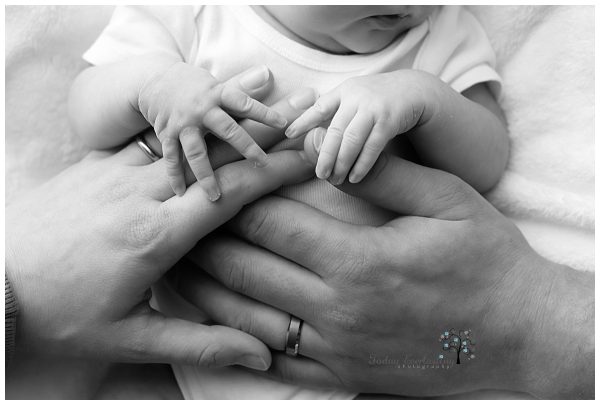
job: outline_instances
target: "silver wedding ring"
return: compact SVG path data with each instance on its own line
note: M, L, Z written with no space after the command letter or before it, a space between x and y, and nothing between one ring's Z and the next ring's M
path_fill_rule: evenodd
M287 332L286 339L286 348L285 350L287 355L294 357L298 356L299 350L299 346L303 321L300 319L290 314L290 321Z
M143 136L139 135L135 136L135 140L137 144L147 157L151 159L152 163L160 159L160 157L154 153L152 149L150 147L146 142Z

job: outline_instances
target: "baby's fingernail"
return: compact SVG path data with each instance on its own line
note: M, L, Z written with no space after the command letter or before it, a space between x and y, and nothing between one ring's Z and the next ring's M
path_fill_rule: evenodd
M322 180L328 179L331 174L331 169L326 171L324 171L321 169L317 168L316 171L316 176L320 179L324 179Z
M285 128L288 123L288 122L286 118L280 115L279 115L277 119L276 123L279 128Z
M260 87L266 83L269 77L269 72L266 66L262 65L254 68L241 77L239 80L240 85L246 89L249 90L255 89Z
M209 201L214 202L215 202L220 199L221 195L221 192L217 190L213 190L208 193L208 197Z
M259 168L260 168L264 167L268 165L269 158L268 155L264 154L264 155L258 158L254 163L254 167Z
M307 88L305 88L300 90L294 94L289 98L289 103L294 109L299 110L304 110L311 106L315 103L316 99L316 95L314 90Z
M352 173L351 175L350 173L349 179L348 179L350 183L358 183L359 179L358 175Z
M174 191L177 196L183 196L185 192L185 188L180 186L176 186L178 187L175 187L173 191Z
M286 137L290 138L294 138L296 135L296 127L292 124L291 126L286 129L285 133Z
M343 178L337 177L333 177L335 178L330 179L330 183L335 186L339 185L343 183Z

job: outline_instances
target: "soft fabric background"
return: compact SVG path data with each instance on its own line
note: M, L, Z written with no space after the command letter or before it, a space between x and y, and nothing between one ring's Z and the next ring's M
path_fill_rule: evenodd
M504 80L504 91L500 101L508 120L511 139L511 154L508 168L500 183L487 197L500 210L516 222L535 249L549 259L589 272L594 269L594 6L470 6L484 26L497 53L498 70ZM70 82L85 65L80 56L107 23L113 8L106 6L8 6L6 10L6 135L6 200L8 204L19 194L41 183L80 159L87 151L69 129L66 113L66 101ZM78 371L65 374L56 371L58 366L35 361L36 372L32 376L40 393L59 392L57 385L63 384L72 397L86 396L95 389L93 384L84 384L85 376L100 376L105 368L96 365L79 366Z

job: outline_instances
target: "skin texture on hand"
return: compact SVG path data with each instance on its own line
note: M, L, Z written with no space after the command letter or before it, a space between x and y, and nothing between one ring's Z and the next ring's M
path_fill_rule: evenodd
M202 366L237 364L263 369L271 362L270 353L260 341L245 333L221 326L207 326L162 316L148 305L150 287L205 235L232 217L246 204L284 185L304 180L311 175L312 166L302 151L282 151L271 154L268 166L257 168L247 161L235 161L240 157L227 148L218 155L215 174L222 187L223 195L217 204L209 202L199 184L192 184L183 198L174 196L167 180L164 160L149 164L148 159L134 143L117 153L95 152L38 188L23 196L6 209L6 270L20 305L20 312L17 321L17 349L31 353L98 359L106 361L181 363ZM301 91L277 103L272 107L291 120L303 112L290 103L294 97L306 98L306 105L314 102L314 91ZM257 138L265 147L284 136L281 132L258 123L246 121L242 124L249 132L258 131ZM256 98L270 91L271 83L247 93ZM193 175L188 173L189 184Z
M266 66L259 66L244 72L236 83L220 82L204 69L181 62L177 62L147 79L140 90L138 104L139 111L153 127L161 143L170 183L177 194L182 195L185 190L185 183L182 152L199 183L208 190L210 199L214 201L219 198L219 189L213 175L207 152L204 136L209 132L230 144L245 157L264 166L267 162L267 156L248 133L228 113L240 118L248 118L280 129L286 126L287 122L283 116L246 94L269 80L270 73Z
M354 391L415 396L452 394L482 389L502 389L527 392L540 397L593 397L593 311L592 276L545 261L533 251L517 228L470 187L450 174L427 168L384 154L361 184L343 184L340 189L398 213L400 217L380 227L356 226L341 222L299 202L269 196L249 206L228 224L234 234L222 233L204 239L188 257L196 263L178 277L182 296L197 305L218 323L238 328L259 338L275 351L269 375L288 382L312 386L341 387ZM477 345L476 358L448 369L413 369L394 366L407 361L424 359L434 361L444 352L438 340L440 333L451 328L472 330ZM282 354L290 313L304 320L299 358L292 358ZM310 132L305 142L308 156L317 161L313 140L323 138L323 129ZM569 353L556 350L560 344L547 336L553 332L582 350ZM568 317L565 313L581 314Z

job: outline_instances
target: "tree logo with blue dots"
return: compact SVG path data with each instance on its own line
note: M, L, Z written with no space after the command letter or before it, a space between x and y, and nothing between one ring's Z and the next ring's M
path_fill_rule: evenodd
M471 330L460 330L457 334L454 329L443 331L438 340L442 345L442 349L445 351L452 351L456 352L456 364L461 364L460 361L461 353L466 360L471 360L475 358L475 343L473 339ZM444 355L440 354L438 359L444 359Z

